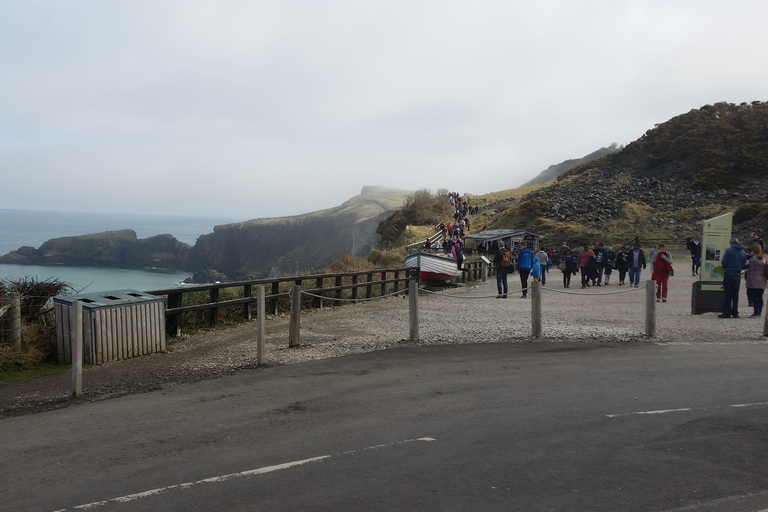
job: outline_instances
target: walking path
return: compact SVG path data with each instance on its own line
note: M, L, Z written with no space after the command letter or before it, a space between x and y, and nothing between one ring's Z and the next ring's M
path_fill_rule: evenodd
M610 341L671 343L767 343L763 335L763 319L747 318L752 309L747 306L745 288L741 289L741 319L717 319L717 313L690 315L691 289L694 277L676 276L670 279L669 302L656 304L656 339L644 337L645 313L645 289L613 286L563 290L561 272L554 268L542 290L542 339L531 338L531 300L519 298L520 285L516 273L509 277L510 291L508 299L496 299L495 279L434 293L420 292L420 341L409 342L408 298L402 295L379 300L303 312L301 322L301 347L288 348L288 315L270 317L267 322L266 361L268 365L287 364L408 345L479 343L526 343L540 341L596 343ZM0 385L0 417L55 408L98 399L142 392L256 368L256 322L225 329L216 329L180 339L171 345L171 351L84 369L84 397L69 398L70 378L68 373L23 382ZM642 283L650 277L650 272L643 272Z

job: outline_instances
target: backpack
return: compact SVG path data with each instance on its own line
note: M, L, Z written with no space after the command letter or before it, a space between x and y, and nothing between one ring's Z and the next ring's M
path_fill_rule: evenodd
M501 266L504 267L509 267L511 264L511 255L510 251L506 250L502 250L501 261Z

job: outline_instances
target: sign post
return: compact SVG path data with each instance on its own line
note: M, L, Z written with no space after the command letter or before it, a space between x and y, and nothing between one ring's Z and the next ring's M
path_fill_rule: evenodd
M720 261L726 250L730 245L729 241L731 237L733 213L728 213L703 221L702 241L702 263L699 281L693 282L692 299L692 314L699 314L707 312L717 312L722 310L723 290L723 282L724 274Z

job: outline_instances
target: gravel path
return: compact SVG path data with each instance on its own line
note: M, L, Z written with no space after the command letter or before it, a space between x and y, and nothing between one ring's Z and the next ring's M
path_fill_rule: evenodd
M692 276L671 277L669 302L657 304L656 338L644 337L645 309L645 289L614 285L582 289L575 279L568 290L563 289L561 273L554 268L548 284L542 288L542 339L531 338L531 300L521 298L518 275L509 276L510 292L508 299L496 299L495 279L435 293L420 292L420 341L409 341L408 298L404 295L302 313L301 346L288 349L288 315L270 317L267 322L266 365L280 365L402 346L475 343L580 342L730 343L735 342L766 343L763 333L763 319L750 319L744 286L741 291L741 318L722 320L714 313L693 316L690 312ZM144 392L256 368L255 322L231 328L213 330L176 340L169 352L84 369L84 396L70 397L70 373L21 382L0 385L0 418L52 409L111 397Z

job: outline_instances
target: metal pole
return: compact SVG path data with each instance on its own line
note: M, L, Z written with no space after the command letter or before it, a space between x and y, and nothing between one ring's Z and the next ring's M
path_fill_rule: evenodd
M482 267L481 276L482 282L486 282L488 277L488 265L489 264L484 261L482 261Z
M532 336L535 338L540 338L542 334L541 311L541 283L538 281L533 281L529 286L531 289L531 302L532 324Z
M264 285L257 285L257 364L261 365L264 364L264 347L266 335L266 321L265 314L266 310L265 293L265 289Z
M419 308L418 299L419 277L419 269L410 270L409 293L409 338L411 341L415 341L419 339Z
M290 295L290 316L289 339L289 347L299 346L300 342L300 324L301 302L301 286L295 285L291 288Z
M646 283L646 305L645 328L645 335L649 337L654 337L656 328L656 308L655 304L656 288L656 283L652 280L648 280Z
M71 333L70 338L72 341L72 394L78 396L82 394L82 380L83 348L83 309L81 300L76 300L72 309Z
M21 298L18 293L9 294L10 309L9 313L12 347L17 350L21 348Z

